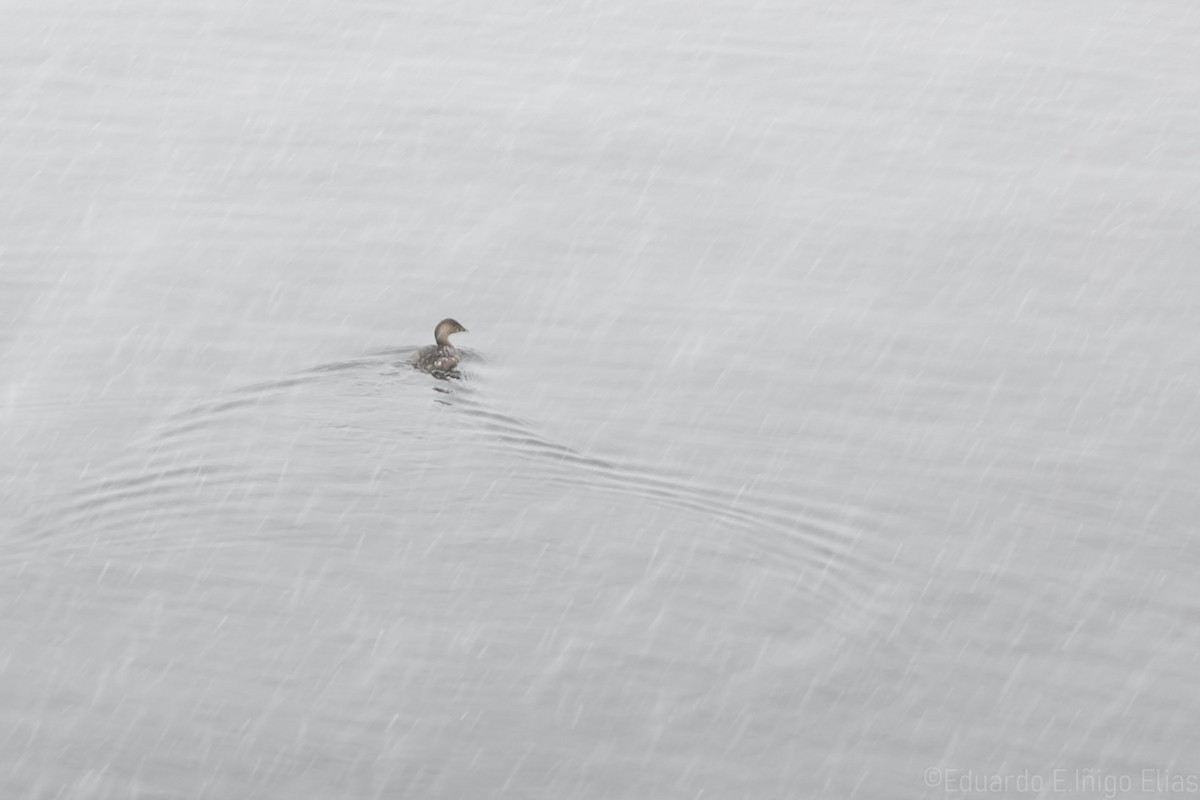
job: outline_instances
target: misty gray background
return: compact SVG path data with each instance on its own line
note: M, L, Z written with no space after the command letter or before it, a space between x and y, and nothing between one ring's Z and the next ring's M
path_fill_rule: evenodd
M42 798L544 797L548 798L952 796L962 775L1040 778L1053 796L1103 796L1106 781L1133 781L1123 797L1168 795L1157 781L1200 775L1200 554L1196 523L1200 170L1200 14L1190 2L827 3L312 3L5 3L0 45L0 794ZM444 315L464 323L462 380L438 382L405 366Z

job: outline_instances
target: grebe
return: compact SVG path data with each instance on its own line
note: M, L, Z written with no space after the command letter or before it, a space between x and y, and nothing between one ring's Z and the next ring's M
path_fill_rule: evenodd
M422 349L411 363L417 369L432 373L443 373L448 372L456 368L459 362L459 351L449 342L449 336L455 333L468 331L462 325L453 319L447 318L438 323L434 332L436 344Z

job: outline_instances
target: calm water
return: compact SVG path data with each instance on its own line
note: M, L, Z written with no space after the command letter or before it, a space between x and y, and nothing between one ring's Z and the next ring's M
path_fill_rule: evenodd
M153 3L9 4L0 38L0 453L0 789L5 797L92 798L1182 796L1200 795L1200 544L1197 539L1200 192L1199 15L1188 3L828 4L313 3L216 3L189 11ZM469 327L461 381L437 381L405 365L447 314Z

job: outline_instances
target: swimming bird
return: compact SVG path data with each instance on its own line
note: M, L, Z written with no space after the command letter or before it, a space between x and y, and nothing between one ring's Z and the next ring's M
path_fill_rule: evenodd
M432 373L445 373L455 369L459 362L460 352L449 342L449 336L455 333L466 332L468 330L455 320L450 318L446 318L439 322L434 330L435 344L422 349L413 360L412 364L416 369Z

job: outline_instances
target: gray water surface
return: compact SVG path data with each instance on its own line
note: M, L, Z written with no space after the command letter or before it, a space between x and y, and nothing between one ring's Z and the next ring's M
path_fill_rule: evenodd
M0 453L0 795L50 798L1187 796L1200 793L1198 468L1200 180L1199 15L1186 3L885 4L843 4L213 3L191 10L149 3L11 4L0 34ZM462 376L442 382L407 366L444 315L464 322Z

